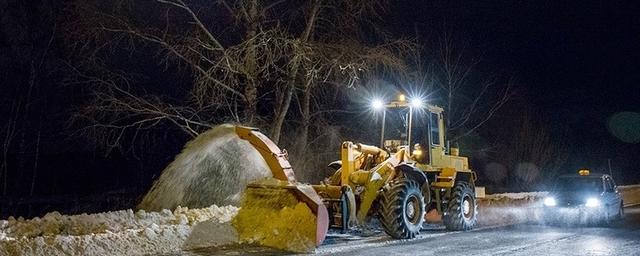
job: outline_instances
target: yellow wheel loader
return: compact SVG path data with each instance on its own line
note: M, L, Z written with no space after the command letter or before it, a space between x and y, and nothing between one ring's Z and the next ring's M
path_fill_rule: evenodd
M396 100L386 103L376 100L373 106L382 113L382 124L379 147L346 141L341 146L341 159L328 165L336 171L321 184L309 186L297 182L284 150L279 149L274 143L256 129L237 126L235 131L241 139L247 140L259 152L272 171L274 179L258 181L248 185L240 210L233 222L242 240L282 249L303 252L322 244L329 227L345 229L366 225L367 218L378 217L386 233L394 238L403 239L412 238L419 234L427 211L433 210L439 213L446 228L450 230L471 230L476 223L477 207L474 188L476 175L469 167L467 158L458 156L458 149L445 147L445 129L442 108L417 101L406 101L402 95Z
M368 217L377 216L386 233L392 237L402 239L415 237L420 231L427 211L434 210L439 213L446 228L450 230L470 230L475 226L477 210L474 186L476 175L469 167L467 158L458 156L458 149L445 146L445 128L442 108L424 103L418 100L407 101L402 94L398 99L390 102L374 101L373 107L382 113L382 126L379 147L345 141L341 147L341 160L328 165L336 172L321 184L312 186L323 199L328 209L330 226L346 230L355 226L364 226Z

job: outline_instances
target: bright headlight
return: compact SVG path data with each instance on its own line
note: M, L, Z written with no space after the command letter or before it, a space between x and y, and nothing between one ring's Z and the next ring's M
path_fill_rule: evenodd
M546 197L544 200L544 205L547 206L556 206L556 202L555 198L551 197Z
M423 103L421 99L419 98L414 98L412 99L411 99L410 103L413 108L421 108L423 105Z
M600 205L600 201L596 198L588 198L586 202L585 206L590 207L598 207Z
M371 103L371 107L376 110L379 110L383 108L384 106L384 102L380 99L374 99Z

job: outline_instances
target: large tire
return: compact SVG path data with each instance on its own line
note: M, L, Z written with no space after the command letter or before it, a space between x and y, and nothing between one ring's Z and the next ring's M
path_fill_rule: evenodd
M452 191L452 198L449 199L448 205L443 217L444 224L448 230L461 231L471 230L476 225L477 219L477 206L474 189L466 182L457 182Z
M419 185L416 181L409 179L403 177L390 182L389 186L381 192L379 214L381 223L386 233L390 236L397 239L407 239L414 238L420 231L424 220L425 208L424 198Z

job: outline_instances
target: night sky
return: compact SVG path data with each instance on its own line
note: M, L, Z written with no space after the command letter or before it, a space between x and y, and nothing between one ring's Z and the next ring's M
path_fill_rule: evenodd
M455 34L467 41L469 51L473 51L491 69L513 75L518 81L518 97L532 104L539 117L546 120L554 136L569 142L571 149L565 168L569 171L584 167L600 170L606 166L607 159L611 157L614 171L625 172L629 178L638 179L640 166L637 162L640 146L636 143L626 143L611 135L608 126L609 119L618 112L640 112L640 6L637 2L611 1L407 1L397 5L395 11L402 14L391 21L394 26L405 29L405 33L409 35L418 31L420 37L437 37L444 31ZM636 115L634 121L625 123L630 130L640 130Z

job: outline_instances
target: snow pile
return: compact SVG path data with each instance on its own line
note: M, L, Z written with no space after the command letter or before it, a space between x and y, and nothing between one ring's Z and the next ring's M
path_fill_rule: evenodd
M640 185L628 185L626 186L618 186L618 190L622 195L624 203L626 206L636 205L640 204Z
M228 229L231 219L238 213L238 208L231 206L219 207L215 205L206 208L192 209L177 207L175 211L164 210L160 212L151 212L126 210L94 214L86 214L70 216L62 215L56 212L50 213L41 218L27 220L11 217L7 220L0 221L0 255L135 255L169 253L186 249L213 246L222 242L227 243L234 238L232 233L228 232L222 233L195 232L203 226L209 226L206 230L215 231L222 231Z
M548 193L549 192L522 192L518 193L510 193L490 194L485 196L486 199L491 200L505 201L514 200L527 200L545 197Z
M153 211L158 211L162 209L173 209L180 205L195 208L205 207L213 204L222 205L239 205L242 192L248 183L267 177L272 177L270 169L260 154L249 142L239 138L235 131L235 126L226 124L221 125L201 134L191 141L187 143L183 150L170 165L165 168L160 177L154 184L150 191L146 194L138 208Z
M541 212L537 208L539 207L542 200L549 192L524 192L522 193L514 193L492 194L488 195L484 198L478 200L479 211L478 216L478 224L482 226L487 226L531 222L536 222L541 220Z

